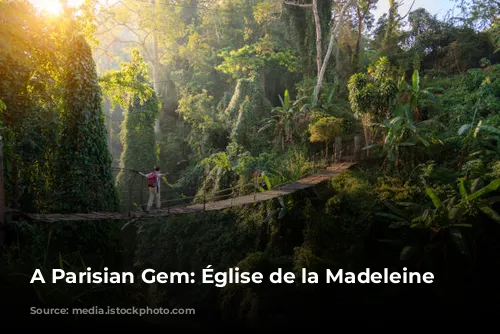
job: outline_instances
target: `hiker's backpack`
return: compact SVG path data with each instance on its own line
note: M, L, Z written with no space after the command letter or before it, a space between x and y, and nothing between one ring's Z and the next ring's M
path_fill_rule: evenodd
M153 172L149 175L148 180L148 186L154 188L158 187L157 186L158 179L156 174L157 173Z

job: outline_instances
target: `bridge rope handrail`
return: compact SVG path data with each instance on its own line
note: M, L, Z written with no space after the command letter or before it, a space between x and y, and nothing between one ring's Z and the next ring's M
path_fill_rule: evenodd
M256 194L258 188L261 193L260 186L260 182L262 182L261 176L257 178L252 182L242 185L235 186L227 188L214 192L199 194L192 196L185 196L178 198L163 200L160 202L163 204L179 202L187 200L195 200L192 202L186 203L185 206L197 204L196 199L203 199L203 201L198 203L198 204L214 202L218 201L225 197L230 198L236 196L235 190L240 190L251 186L254 190L254 194ZM269 191L279 189L284 186L292 183L298 180L289 180L289 181L278 184L263 191ZM301 175L302 178L316 174L320 170L316 169L311 169L315 172ZM227 191L231 191L231 193L224 195L219 195ZM238 194L238 196L242 196L244 194ZM282 172L278 173L283 176ZM198 188L193 189L197 190Z
M204 212L207 210L220 210L226 208L252 203L259 201L284 196L279 192L270 193L272 190L280 187L288 183L292 185L295 183L302 184L297 187L292 187L286 190L286 193L291 193L299 190L304 189L303 184L307 187L326 180L331 176L346 169L356 163L350 162L347 166L343 163L337 165L338 168L331 169L331 166L325 170L324 176L317 179L307 179L314 175L304 177L299 180L280 184L263 192L269 192L270 194L258 199L257 196L260 193L254 193L253 199L247 195L242 195L235 198L234 202L215 201L221 203L214 206L206 208L206 205L211 203L204 201L202 206L196 206L202 203L195 204L191 203L187 205L181 205L172 207L168 206L155 214L148 215L140 211L133 213L130 211L126 214L118 212L99 212L77 213L50 213L44 214L28 213L24 213L20 211L8 210L12 212L17 212L23 216L36 221L54 222L59 221L76 221L99 220L126 220L132 218L152 218L158 216L166 216L190 213L193 212ZM228 188L218 192L231 189ZM231 194L224 196L231 196Z
M191 188L182 188L186 191L190 192L194 191L196 195L190 196L183 196L179 198L171 198L161 201L162 206L167 204L167 208L173 206L177 203L190 200L184 206L203 203L203 205L212 202L219 201L225 198L235 198L252 194L244 190L249 188L253 189L254 196L257 192L276 190L288 184L295 182L299 179L309 176L318 172L317 165L315 169L316 158L312 161L312 167L306 173L282 183L277 184L271 187L266 187L267 183L263 178L264 173L257 169L253 181L242 185L237 185L215 191L207 191L205 185L208 178L206 169L198 181L198 186ZM141 171L135 169L112 166L105 166L96 164L79 162L72 162L70 166L87 168L90 166L101 168L108 168L114 171L121 171L134 173L138 176ZM32 154L27 154L16 152L20 157L23 162L48 163L48 167L53 164L54 160L47 158L42 155ZM133 190L137 176L130 180L129 189L122 193L125 202L128 192L129 204L127 209L130 215L132 207L138 204L131 205L132 193L138 190ZM273 171L273 174L281 180L286 179L283 169ZM167 176L187 175L182 172L168 173L167 171ZM172 189L180 189L180 187L170 185L167 180L167 185ZM143 190L141 190L141 206L144 207L143 198ZM314 154L313 157L319 157L319 154Z

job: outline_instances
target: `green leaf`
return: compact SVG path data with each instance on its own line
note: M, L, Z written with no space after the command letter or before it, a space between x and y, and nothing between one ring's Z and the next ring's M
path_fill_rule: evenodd
M417 134L417 138L425 145L423 146L429 147L430 145L430 143L423 137Z
M272 186L271 187L271 183L268 177L266 176L268 175L264 175L262 176L264 181L265 182L268 189L269 190L271 190Z
M327 99L327 104L330 104L332 102L334 95L335 90L335 86L332 86L331 90L330 91L329 95Z
M278 219L282 219L288 212L288 208L287 207L283 207L280 211L278 217Z
M463 198L467 198L468 194L465 185L465 178L460 178L459 181L459 190L462 197Z
M465 124L461 126L458 131L458 135L461 136L465 134L471 127L471 124Z
M481 125L481 130L486 130L488 132L500 135L500 129L487 125Z
M500 223L500 215L495 211L487 204L483 203L482 203L478 205L478 207L481 211L487 215L492 219L498 223Z
M406 146L415 146L416 144L412 142L405 142L397 144L397 146L405 147Z
M473 226L470 224L452 224L447 226L448 227L461 227L470 228Z
M391 203L387 201L383 201L384 205L392 211L392 212L401 217L405 217L406 216L405 212L398 208L394 205ZM405 218L402 219L406 220Z
M287 107L290 105L290 98L288 89L286 89L284 93L284 106Z
M457 220L459 219L465 214L466 210L461 207L454 207L449 210L448 218L451 220Z
M417 249L415 246L405 246L402 250L400 254L400 260L403 261L409 260L412 256L416 253Z
M362 150L367 150L373 148L382 146L379 144L371 144L373 145L369 145L362 148Z
M419 74L418 70L416 70L413 72L412 79L412 85L413 91L417 92L419 90L420 82Z
M427 187L428 188L425 188L426 193L431 199L436 209L439 209L442 205L441 201L432 189Z
M403 119L403 117L399 116L392 118L387 124L393 125L399 123L397 122L401 122ZM389 125L388 127L390 127Z
M486 194L497 190L500 185L500 178L489 183L489 184L478 191L470 195L466 198L466 201L470 202L477 198L478 198ZM465 201L463 201L458 205L462 205L465 204Z
M414 220L410 226L410 228L414 229L419 228L423 229L428 227L428 223L427 220L423 219L418 219L420 220Z
M436 94L437 93L443 93L445 90L441 87L427 87L425 90L432 93Z

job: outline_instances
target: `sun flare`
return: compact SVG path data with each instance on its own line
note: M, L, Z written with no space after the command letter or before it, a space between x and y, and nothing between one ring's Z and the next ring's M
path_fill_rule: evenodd
M62 6L59 0L32 0L31 2L41 11L51 15L59 15L62 11Z

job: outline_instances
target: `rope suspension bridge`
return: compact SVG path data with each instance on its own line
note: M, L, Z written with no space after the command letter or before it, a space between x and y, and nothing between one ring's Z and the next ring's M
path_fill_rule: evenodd
M100 212L78 213L49 213L45 214L18 212L21 216L30 220L40 222L81 221L115 220L124 220L144 218L164 217L209 211L216 211L261 202L291 194L317 185L343 172L355 164L360 158L355 154L360 148L355 147L354 156L341 157L340 142L335 147L340 151L335 156L334 163L323 169L313 169L313 174L304 177L296 181L281 183L281 177L278 185L265 191L260 184L260 177L255 182L236 187L228 188L207 194L203 192L200 196L199 192L194 196L186 196L161 201L161 208L150 212L140 211L132 211L130 205L126 213L122 212ZM126 169L113 167L114 172ZM131 202L132 187L129 192L129 201ZM141 202L143 198L142 194L145 189L141 189ZM134 169L125 171L137 173ZM17 212L7 208L7 212ZM181 204L178 203L187 201L187 203Z
M251 194L231 198L231 194L225 195L223 193L234 189L225 189L218 192L222 194L212 194L211 198L203 198L202 203L177 204L179 205L172 204L177 201L188 200L196 200L200 196L184 197L185 198L162 201L162 208L158 210L147 213L142 211L132 212L126 214L118 212L101 212L79 213L59 214L55 213L51 214L22 214L27 218L34 221L43 222L75 221L116 220L126 220L132 218L163 217L201 212L222 210L233 207L256 203L280 197L308 188L312 187L332 178L334 176L341 173L355 164L354 162L339 162L323 170L319 170L314 174L293 182L281 184L272 189Z

